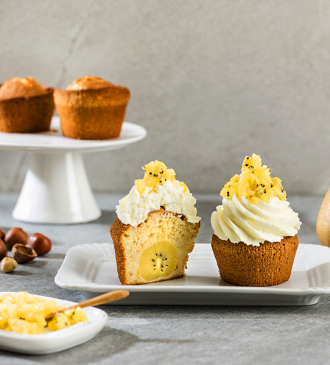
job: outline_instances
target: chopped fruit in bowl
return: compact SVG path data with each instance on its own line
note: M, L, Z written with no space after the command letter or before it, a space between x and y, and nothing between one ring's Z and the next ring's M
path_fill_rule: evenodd
M63 308L62 306L58 306L56 300L46 300L32 295L26 292L20 292L17 294L5 294L0 299L0 329L25 334L39 334L44 333L44 331L47 326L50 331L55 331L72 325L79 322L87 322L88 320L85 314L79 306L75 310L71 310L55 315L48 323L45 319L48 315Z
M88 320L84 311L79 307L76 308L67 310L68 311L57 313L48 323L48 328L50 331L54 331L59 330L80 322L87 322Z

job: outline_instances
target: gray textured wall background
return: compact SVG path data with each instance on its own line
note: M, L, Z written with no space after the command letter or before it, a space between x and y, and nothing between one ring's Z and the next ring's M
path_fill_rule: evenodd
M282 178L285 189L292 193L324 193L330 185L329 151L330 147L330 2L317 0L313 1L287 0L272 1L220 0L199 0L182 1L170 0L100 1L70 0L51 1L1 0L0 8L0 82L15 76L33 76L40 82L64 88L74 79L86 75L96 75L130 88L132 96L125 119L148 128L148 138L123 150L85 155L87 170L93 189L97 191L127 191L132 185L135 178L142 177L141 166L153 159L159 159L175 169L179 179L185 181L193 192L219 192L221 187L240 167L244 156L253 152L261 154L265 163L271 167L274 175ZM1 168L0 191L20 190L28 162L27 154L0 151Z

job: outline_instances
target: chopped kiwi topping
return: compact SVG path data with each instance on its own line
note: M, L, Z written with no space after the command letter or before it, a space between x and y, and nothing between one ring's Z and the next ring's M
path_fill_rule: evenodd
M252 157L248 156L244 159L240 175L235 175L228 183L224 185L220 193L221 197L232 199L233 195L237 197L246 197L251 203L256 204L260 199L267 203L271 197L277 197L281 200L286 200L286 194L281 184L281 180L277 177L273 178L271 176L271 169L261 163L260 156L253 154Z
M150 162L150 163L143 166L145 173L143 179L134 180L140 194L142 194L148 186L150 189L148 192L158 191L156 189L158 185L163 185L166 181L170 180L171 181L175 181L175 173L173 169L168 169L165 164L159 161L155 160ZM180 182L180 186L183 187L183 192L187 192L188 188L183 182Z

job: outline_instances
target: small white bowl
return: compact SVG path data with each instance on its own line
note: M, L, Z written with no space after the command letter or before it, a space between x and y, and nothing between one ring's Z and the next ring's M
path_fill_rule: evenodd
M39 355L44 354L49 354L62 351L86 342L94 337L99 332L103 329L108 317L107 313L95 307L90 307L83 309L88 318L88 322L81 322L61 330L55 331L49 331L46 329L44 333L35 335L26 334L22 334L4 330L0 330L0 349L19 353ZM58 305L70 306L77 303L49 297L47 297L36 295L38 297L48 300L57 300ZM5 294L10 294L7 292L0 292L0 297ZM10 293L14 295L19 293Z

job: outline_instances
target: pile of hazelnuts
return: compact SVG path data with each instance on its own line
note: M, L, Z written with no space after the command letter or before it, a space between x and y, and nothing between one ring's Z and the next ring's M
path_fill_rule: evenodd
M33 260L38 256L46 254L51 250L52 243L49 238L39 233L35 233L29 237L27 233L22 229L18 227L11 228L6 234L0 227L0 250L1 270L6 273L11 272L17 268L17 263L21 264L29 262ZM7 257L7 252L11 250L12 258Z

